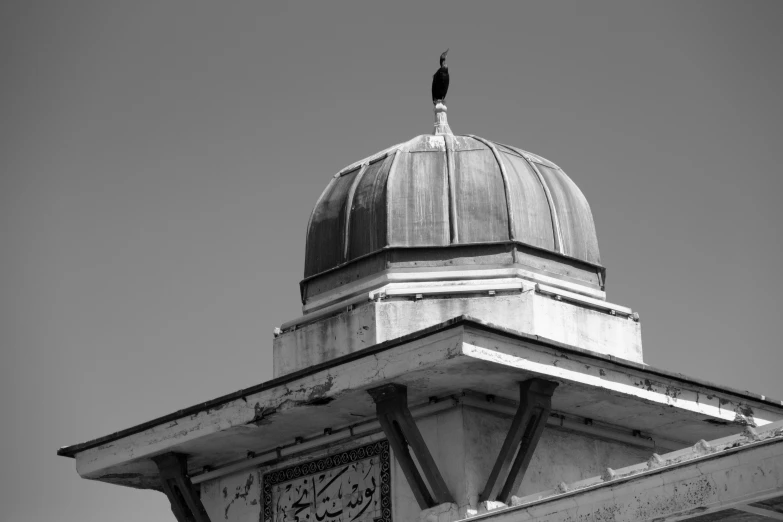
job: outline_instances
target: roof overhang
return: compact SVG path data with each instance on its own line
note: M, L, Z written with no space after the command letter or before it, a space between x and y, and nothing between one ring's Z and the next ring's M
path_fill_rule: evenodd
M694 446L662 456L654 455L649 461L617 470L608 470L602 475L524 498L514 498L512 507L497 509L471 519L497 522L599 520L641 520L670 521L687 519L700 522L741 522L783 519L783 422L777 422L756 430L748 429L743 433L708 442L702 441Z
M386 342L95 440L60 449L57 454L76 458L77 470L82 477L135 487L158 489L157 469L149 458L169 451L188 455L188 467L195 483L209 469L261 462L282 454L280 448L306 449L302 442L323 437L322 442L367 432L375 418L375 406L366 390L391 381L408 386L409 404L428 404L432 397L446 397L466 389L511 402L518 397L518 382L537 376L561 383L552 400L553 411L596 421L653 440L665 441L664 448L679 447L736 433L744 425L761 426L783 419L783 405L759 395L735 391L660 370L510 331L463 316L399 339Z

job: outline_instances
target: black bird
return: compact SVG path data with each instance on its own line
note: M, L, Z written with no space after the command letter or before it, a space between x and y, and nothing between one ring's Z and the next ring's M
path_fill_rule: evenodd
M440 55L440 67L433 76L432 87L432 96L433 104L438 104L436 102L445 100L449 85L449 74L448 67L445 62L448 49Z

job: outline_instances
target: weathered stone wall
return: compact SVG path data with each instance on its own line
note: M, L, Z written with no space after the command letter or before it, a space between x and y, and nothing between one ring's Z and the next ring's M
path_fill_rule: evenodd
M516 496L523 496L557 487L561 482L570 483L601 474L607 467L616 468L647 461L653 450L596 438L571 431L548 426L544 431ZM470 503L475 502L483 487L511 423L511 419L494 413L466 407L463 418L465 443L465 476L474 481L466 490Z
M259 522L261 510L261 471L257 469L252 469L221 477L201 484L201 500L212 522L228 521L235 522Z
M280 335L273 340L274 376L278 377L382 342L401 337L459 316L465 315L522 333L536 335L569 345L642 363L641 324L627 317L616 316L535 293L532 288L522 292L496 296L407 299L392 299L368 303Z
M469 407L460 407L417 422L422 434L458 506L460 516L464 518L472 510L478 510L478 500L510 426L511 417ZM568 483L601 474L607 467L615 468L645 461L650 457L651 450L600 439L548 426L542 435L524 479L515 496L522 496L552 489L562 482ZM400 470L397 475L395 498L395 521L417 520L419 509Z
M478 509L478 496L481 492L512 420L507 416L466 406L460 406L419 420L417 424L458 506L460 518ZM571 483L591 476L600 475L606 467L617 468L647 460L651 451L551 427L547 427L533 456L530 466L517 494L523 496L551 489L561 482ZM381 433L376 435L290 459L276 465L243 471L201 484L201 498L213 522L257 522L262 519L262 482L264 474L273 470L287 467L351 449L385 437ZM401 522L417 521L421 511L403 474L392 454L391 465L392 506L393 520Z

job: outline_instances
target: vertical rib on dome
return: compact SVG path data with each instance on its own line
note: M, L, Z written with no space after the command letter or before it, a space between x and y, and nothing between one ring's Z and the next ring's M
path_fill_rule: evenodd
M355 176L348 192L345 202L345 208L343 212L345 219L345 223L343 227L344 232L343 249L343 255L342 262L349 260L350 234L351 227L350 229L353 202L357 186L361 180L367 169L368 163L363 163L358 172Z
M597 242L597 237L592 213L586 198L578 187L561 168L552 162L539 156L509 145L497 144L505 149L520 155L535 171L545 190L552 213L552 220L556 231L557 251L567 256L583 260L600 266L600 255Z
M506 167L508 174L510 199L515 202L512 208L514 219L514 239L531 245L535 247L558 252L557 234L553 216L553 210L549 202L545 185L529 163L521 156L508 150L501 145L497 145L502 160Z
M453 191L455 215L459 228L458 244L509 241L509 219L506 184L492 151L482 142L471 137L455 136L453 140L454 169L453 176L455 187Z
M447 159L444 140L441 136L425 135L410 141L401 147L394 171L390 173L387 183L388 212L389 226L388 246L410 247L429 246L444 246L450 243L447 189Z
M456 181L454 175L455 170L454 147L453 143L444 137L444 144L446 155L446 161L448 188L446 196L447 198L448 218L450 234L450 244L459 243L459 228L456 208L455 203L456 199L455 192Z
M507 209L508 221L508 235L510 240L516 240L514 213L512 209L513 206L512 199L510 192L510 184L507 172L504 164L499 155L498 151L492 142L474 135L468 135L472 138L486 145L491 151L498 165L504 186Z
M398 152L394 151L386 156L369 163L365 171L356 186L350 205L350 219L346 227L347 235L347 247L345 260L349 261L378 250L388 245L387 222L387 182L389 174L394 165Z
M562 232L558 215L558 210L555 205L553 197L550 188L539 170L528 154L521 150L510 146L504 146L505 148L518 154L522 160L535 175L541 185L546 200L549 207L552 226L554 243L553 250L564 254L562 238Z
M308 247L306 255L306 264L315 270L322 271L344 262L344 224L346 220L346 207L345 203L354 180L361 170L359 167L332 179L321 199L312 218L311 225L308 235Z
M571 257L587 260L596 264L600 264L600 258L592 214L587 200L571 179L560 169L541 164L536 164L536 168L540 171L550 188L556 209L562 235L562 253Z

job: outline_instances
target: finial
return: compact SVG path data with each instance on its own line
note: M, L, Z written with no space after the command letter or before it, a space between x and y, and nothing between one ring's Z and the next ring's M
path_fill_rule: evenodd
M433 135L454 135L450 128L447 119L447 107L439 100L434 107L435 119Z

